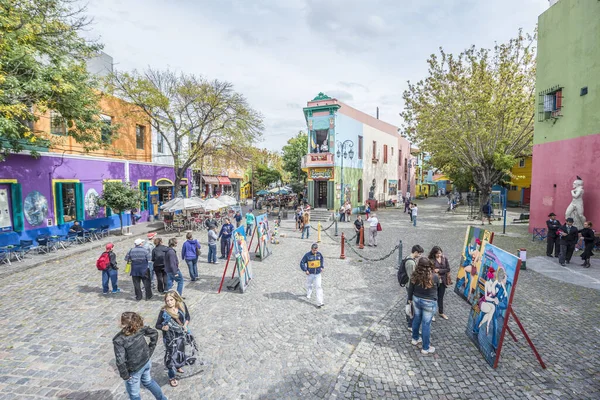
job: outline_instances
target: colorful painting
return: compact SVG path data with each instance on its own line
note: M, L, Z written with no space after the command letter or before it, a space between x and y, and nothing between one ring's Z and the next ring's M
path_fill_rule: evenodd
M12 225L9 206L8 193L8 189L0 189L0 230L5 231L3 230L8 230L12 229Z
M87 212L89 217L97 217L99 209L98 202L99 196L96 190L91 187L87 192L85 196L85 209Z
M467 335L479 349L490 366L495 368L500 355L505 332L508 322L508 313L510 309L517 281L521 261L518 257L486 242L482 249L482 256L481 265L479 269L473 304L470 313L466 331Z
M492 243L494 233L490 231L478 228L470 225L467 229L455 285L454 292L456 293L470 304L473 304L473 299L477 282L477 276L480 266L482 253L481 250L486 243Z
M258 244L257 247L256 257L263 260L273 253L272 252L269 247L270 241L270 235L268 218L268 214L263 214L256 217L256 228Z
M237 271L240 282L240 288L243 293L246 290L252 277L251 264L248 246L246 239L245 227L241 226L233 232L233 257L235 257L235 267Z
M48 202L45 196L44 196L38 191L31 191L26 197L24 201L24 214L28 222L32 226L38 226L45 222L48 214Z

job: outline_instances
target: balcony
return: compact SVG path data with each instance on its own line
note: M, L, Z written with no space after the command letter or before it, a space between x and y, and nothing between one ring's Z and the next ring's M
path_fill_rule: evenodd
M334 157L333 153L311 153L306 155L302 159L301 164L301 168L303 169L321 167L334 167Z

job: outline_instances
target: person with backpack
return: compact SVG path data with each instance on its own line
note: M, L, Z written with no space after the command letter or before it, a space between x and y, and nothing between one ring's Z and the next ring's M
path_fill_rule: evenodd
M411 277L408 289L408 300L414 307L414 317L412 327L412 333L411 344L417 346L422 343L421 354L433 354L436 348L430 345L431 322L437 308L437 287L439 283L439 276L433 272L431 261L428 258L422 257L418 259L416 267ZM418 337L421 329L422 337Z
M416 267L417 260L421 257L425 250L419 245L414 245L411 250L411 254L403 259L398 271L398 280L401 287L406 287L407 295L407 304L409 304L408 297L408 284ZM412 325L414 317L407 314L406 317L409 332L412 331Z
M444 303L443 303L446 287L451 286L450 268L448 260L444 255L442 249L438 246L434 246L431 250L428 257L433 266L433 272L439 276L439 283L437 291L437 295L438 311L441 318L447 320L448 316L444 314Z
M162 238L156 237L154 240L155 247L152 251L152 257L154 272L156 276L157 282L157 290L161 295L165 293L167 285L168 279L167 274L165 270L165 254L168 249L168 247L164 245Z
M114 243L107 243L104 251L96 262L97 269L102 272L102 282L103 294L106 295L109 293L109 279L112 286L112 294L118 293L121 291L118 287L118 271L116 255L113 253Z
M197 240L193 239L193 236L191 232L189 232L185 235L187 240L183 243L181 252L182 258L186 263L188 267L191 281L195 281L198 279L198 275L197 264L201 246Z
M134 312L126 312L121 315L121 331L112 339L117 367L120 376L125 382L126 390L130 399L135 400L140 399L140 387L142 385L152 393L157 400L167 400L160 387L151 375L151 357L156 347L158 336L158 332L149 326L145 326L142 317L138 314ZM145 340L149 337L149 343Z

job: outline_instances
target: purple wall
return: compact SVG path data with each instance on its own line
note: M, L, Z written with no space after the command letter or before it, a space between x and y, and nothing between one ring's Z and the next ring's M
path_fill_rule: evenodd
M27 155L9 155L6 160L0 164L0 179L17 179L22 186L23 201L30 192L36 190L45 196L48 202L48 219L54 220L54 199L52 189L52 179L76 179L83 183L84 196L92 187L100 195L103 189L103 181L110 179L125 180L126 161L106 161L84 158L69 158L58 155L43 155L37 159ZM25 232L0 233L0 245L13 244L21 240L33 239L41 234L66 234L72 223L67 223L63 225L48 227L46 220L39 226L31 226L25 217L24 222ZM137 186L139 180L151 180L152 186L159 178L164 178L174 181L174 171L172 167L141 164L129 162L129 180ZM117 214L106 218L104 208L100 208L98 215L94 218L89 216L86 209L84 227L90 228L108 224L113 228L119 228L119 219ZM130 215L126 213L123 217L124 225L130 224ZM141 222L148 220L148 211L143 211ZM191 183L191 171L188 171L188 179ZM2 185L7 187L10 196L10 187L7 185Z

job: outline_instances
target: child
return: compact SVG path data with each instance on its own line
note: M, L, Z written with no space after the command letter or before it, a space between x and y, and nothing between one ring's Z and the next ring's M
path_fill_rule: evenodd
M112 286L112 293L118 293L121 291L118 287L118 271L116 256L113 251L114 245L113 243L108 243L105 248L105 252L102 254L107 253L109 258L109 263L107 267L102 271L102 282L103 294L106 295L109 293L109 279Z

